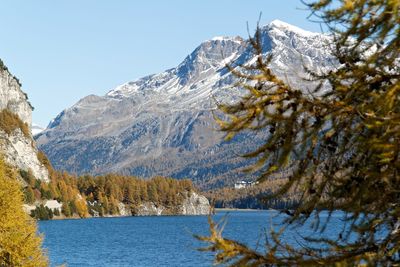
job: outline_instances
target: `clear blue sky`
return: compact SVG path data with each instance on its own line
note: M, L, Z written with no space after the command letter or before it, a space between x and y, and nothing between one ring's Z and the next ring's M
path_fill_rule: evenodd
M44 126L60 112L88 94L103 95L110 90L123 83L176 66L203 41L219 35L232 36L237 35L247 37L246 21L254 29L260 13L262 12L261 24L266 24L274 19L279 19L311 31L320 31L319 25L306 20L308 13L299 0L148 0L144 1L118 0L66 0L62 1L46 0L39 1L9 0L1 2L1 22L0 57L14 74L22 81L24 91L28 93L30 99L35 108L33 121Z

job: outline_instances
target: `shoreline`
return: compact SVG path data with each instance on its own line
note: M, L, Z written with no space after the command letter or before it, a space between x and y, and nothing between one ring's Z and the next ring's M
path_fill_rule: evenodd
M52 219L46 220L36 220L39 221L50 221L71 220L82 220L87 219L108 218L117 218L138 217L180 217L201 216L208 216L207 214L191 215L175 214L171 214L169 215L142 215L138 216L126 215L109 215L98 217L91 216L85 217L74 216L70 217L60 216L53 217ZM250 209L230 208L215 208L215 213L222 212L253 212L272 211L276 211L273 209Z
M222 212L227 211L225 212L234 211L241 211L246 212L263 211L270 211L275 209L248 209L232 208L215 208L215 211L218 212Z

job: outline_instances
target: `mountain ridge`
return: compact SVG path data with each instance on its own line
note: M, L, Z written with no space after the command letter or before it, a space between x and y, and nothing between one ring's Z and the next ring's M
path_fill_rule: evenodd
M99 174L111 171L126 174L145 176L163 175L179 178L187 177L199 182L217 186L226 182L233 183L227 177L236 178L243 176L239 171L246 163L236 156L255 147L256 143L262 142L262 134L250 137L247 133L239 134L229 145L223 139L223 133L218 132L211 112L216 108L214 100L228 102L238 99L238 90L226 90L234 84L236 78L225 68L227 62L248 63L255 59L252 50L247 41L240 37L217 37L202 43L176 67L157 74L153 74L121 85L102 96L89 95L58 115L44 132L36 137L39 147L45 151L56 168L78 173L86 173ZM265 55L272 52L276 55L271 63L271 67L278 75L287 79L293 84L303 86L302 76L306 73L299 71L303 63L314 69L322 70L331 67L333 59L326 49L329 39L326 35L308 32L289 24L276 20L261 28L261 39Z

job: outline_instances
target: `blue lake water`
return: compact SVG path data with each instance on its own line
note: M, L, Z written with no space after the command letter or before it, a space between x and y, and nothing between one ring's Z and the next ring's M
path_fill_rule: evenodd
M44 234L44 247L48 250L51 266L58 266L64 264L71 267L76 266L212 266L212 255L199 251L195 249L205 245L193 238L192 234L208 234L207 216L172 216L170 217L135 217L113 218L98 218L78 220L44 221L39 222L39 231ZM244 212L229 212L227 224L224 231L224 236L238 240L255 248L262 237L265 229L269 230L272 226L278 228L283 216L273 211L264 211ZM332 227L327 231L327 235L333 235L339 231L339 226L343 225L338 214L337 218L333 218L331 223ZM284 237L290 242L296 242L296 232L291 232ZM221 212L213 217L217 221L225 216L226 212ZM301 234L307 234L308 227L303 227Z

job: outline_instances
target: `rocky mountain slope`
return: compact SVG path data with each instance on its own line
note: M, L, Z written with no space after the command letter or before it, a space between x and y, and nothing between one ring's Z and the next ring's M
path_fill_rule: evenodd
M21 90L21 86L18 80L12 75L0 60L0 109L1 113L0 130L0 148L6 161L12 166L26 171L31 170L32 174L38 179L48 181L49 177L48 170L40 161L37 156L38 151L31 135L32 115L32 107L28 100L27 95Z
M46 152L55 168L77 173L86 173L99 174L109 172L147 176L161 175L179 178L187 177L192 179L205 187L214 187L233 182L244 175L239 169L246 164L238 155L253 148L262 141L262 132L257 136L241 134L228 143L223 140L223 134L217 131L212 112L215 108L215 101L232 101L238 97L238 91L231 88L236 78L226 70L225 64L229 62L248 63L255 59L248 42L240 37L217 37L202 43L177 67L124 84L102 96L91 95L84 98L74 105L60 113L37 138L38 147ZM330 68L333 60L328 52L329 37L321 34L308 32L280 21L274 21L261 29L264 54L273 52L275 56L272 63L273 70L294 85L299 85L306 90L308 86L302 79L306 75L302 69L303 64L316 70Z

